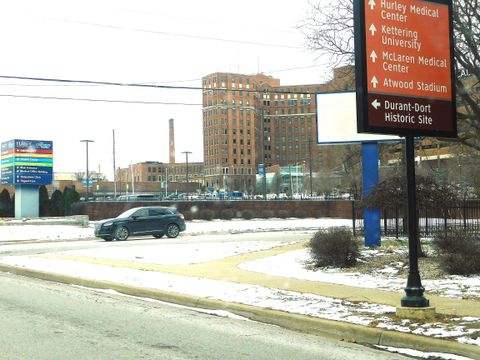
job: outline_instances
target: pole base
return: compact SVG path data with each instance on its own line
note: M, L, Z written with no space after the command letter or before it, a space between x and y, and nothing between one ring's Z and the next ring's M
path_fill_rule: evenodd
M406 307L402 306L396 308L396 316L403 319L423 320L427 320L435 318L436 314L435 307L424 307L420 308L416 307Z
M402 307L423 308L429 307L429 300L422 295L407 295L401 299L401 305Z

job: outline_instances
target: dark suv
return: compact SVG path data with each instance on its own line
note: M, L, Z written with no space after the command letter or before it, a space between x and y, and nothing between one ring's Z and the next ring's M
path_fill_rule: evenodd
M185 231L186 227L183 215L174 208L164 207L139 207L129 209L115 218L102 220L96 223L94 232L96 237L100 237L109 242L114 239L124 241L131 235L152 235L156 238L160 238L165 234L170 238L176 238L181 231Z

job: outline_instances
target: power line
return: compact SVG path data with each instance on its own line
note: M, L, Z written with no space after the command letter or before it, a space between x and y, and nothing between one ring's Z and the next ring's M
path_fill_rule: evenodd
M133 104L156 105L171 105L194 106L202 106L202 104L198 103L169 102L151 101L129 100L102 99L82 98L64 97L46 96L24 95L4 94L0 94L0 97L26 98L35 99L58 100L86 101L93 102L119 103Z
M176 33L163 31L134 28L125 27L116 25L112 25L89 22L80 21L64 19L52 18L46 18L46 19L65 22L70 23L100 27L119 30L124 30L147 33L169 36L197 39L203 40L216 41L230 43L234 43L247 45L264 46L294 49L302 49L301 47L288 45L267 43L251 41L242 40L226 39L214 37L196 35Z
M325 66L321 64L315 64L313 65L305 66L289 68L273 70L265 71L267 73L274 73L290 71L306 69L308 69L316 67Z
M173 16L168 14L160 13L153 11L143 11L135 9L124 8L120 8L120 10L131 13L145 14L151 16L156 16L161 17L172 20L177 20L187 22L190 24L193 22L202 23L213 24L222 27L230 26L231 24L227 22L223 21L217 21L209 19L201 18L202 19L192 17L178 16ZM292 29L277 29L258 26L249 23L245 25L240 24L236 24L236 28L251 29L256 29L260 31L267 31L290 34L293 33Z
M206 88L194 86L165 85L142 83L130 83L87 80L60 79L52 78L30 77L20 76L0 75L0 79L36 81L50 82L54 82L66 84L103 85L109 86L132 87L163 89L190 90L213 90L222 91L222 90L234 92L258 93L261 90L240 89L212 88ZM267 89L268 93L277 94L316 94L316 92L304 91L294 91ZM303 87L303 85L296 85L299 87Z
M33 81L54 82L66 84L76 84L99 85L130 87L159 88L166 89L173 89L196 90L202 90L202 87L164 85L141 83L134 83L112 82L101 81L83 80L61 79L52 78L32 77L18 76L0 75L0 78L7 79L24 80Z
M87 86L92 86L105 85L96 83L94 84L77 84L73 83L69 84L56 84L48 85L28 84L0 83L0 86L22 86L26 87L49 86L80 86L78 85ZM167 84L182 83L198 81L202 81L202 78L196 78L194 79L190 79L170 80L158 81L140 82L137 84L146 85L152 85ZM324 66L323 64L315 64L311 65L279 69L262 71L262 73L275 73L293 71L297 70L308 69L317 67ZM18 78L23 80L28 78L18 77L11 77L15 79ZM7 78L4 76L0 76L0 78ZM37 79L36 77L32 79ZM107 85L111 84L106 84Z

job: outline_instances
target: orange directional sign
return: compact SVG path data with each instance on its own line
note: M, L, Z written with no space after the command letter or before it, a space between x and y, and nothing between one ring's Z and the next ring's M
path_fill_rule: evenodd
M402 135L416 135L456 137L455 87L453 65L451 13L451 2L444 0L355 0L356 77L357 81L357 115L359 132L390 133Z

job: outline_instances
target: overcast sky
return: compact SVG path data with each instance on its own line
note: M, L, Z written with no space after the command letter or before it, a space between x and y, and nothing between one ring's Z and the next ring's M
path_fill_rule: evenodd
M312 54L305 50L303 35L295 28L308 10L308 0L291 1L277 0L245 0L238 2L219 0L178 0L174 1L144 0L84 0L80 1L52 0L17 0L0 2L1 55L0 61L0 106L1 120L0 142L16 139L50 140L54 141L54 172L76 172L85 170L85 144L79 140L88 139L96 141L89 146L90 171L99 169L113 179L112 128L116 136L116 166L125 167L132 162L151 161L168 162L168 119L175 118L176 161L185 161L182 151L192 151L188 161L203 161L202 115L201 110L202 94L200 90L183 90L17 80L5 76L109 82L201 87L201 77L214 72L237 72L250 75L259 71L281 79L281 85L320 83L330 76ZM65 98L88 99L84 100L65 100Z

